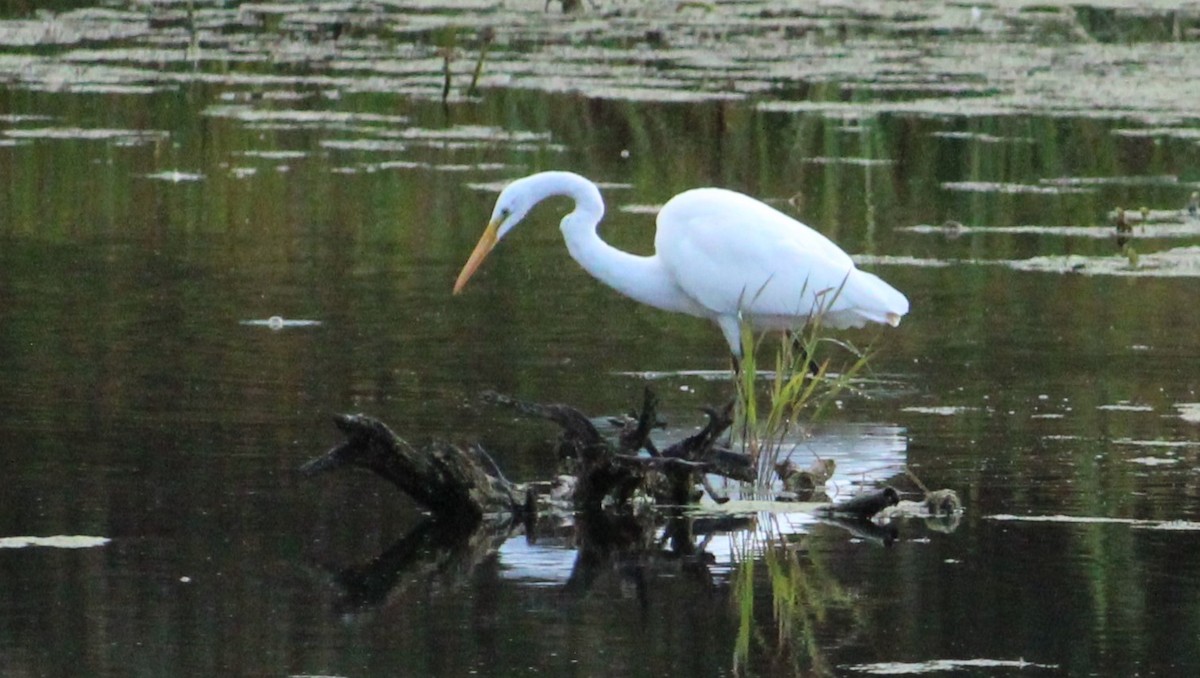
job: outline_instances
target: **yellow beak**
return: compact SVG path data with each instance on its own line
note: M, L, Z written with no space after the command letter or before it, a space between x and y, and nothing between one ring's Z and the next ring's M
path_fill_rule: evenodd
M458 294L494 247L498 240L497 236L499 224L499 220L493 220L488 225L458 277L453 288L453 294Z

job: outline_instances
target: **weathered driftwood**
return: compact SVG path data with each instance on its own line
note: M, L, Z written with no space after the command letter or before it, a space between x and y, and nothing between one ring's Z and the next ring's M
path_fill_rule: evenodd
M685 506L699 499L697 485L702 485L718 503L724 501L706 481L709 474L750 482L755 479L755 468L750 458L721 447L718 442L732 423L732 406L705 410L709 420L702 430L659 451L650 438L650 431L658 425L655 396L647 389L640 412L627 420L614 440L605 439L591 419L570 406L529 403L493 393L485 394L486 399L533 417L550 420L559 425L558 455L574 478L570 486L571 503L576 509L597 510L606 503L621 507L639 493L665 505ZM346 436L346 441L301 469L310 474L346 466L367 468L389 480L439 520L474 524L486 516L506 516L516 519L530 519L536 508L534 489L539 483L523 485L508 481L491 458L479 447L461 448L447 443L434 443L418 448L404 441L381 422L365 415L338 415L334 421ZM865 518L897 503L897 492L889 487L875 493L865 493L842 505L828 507L822 512ZM777 471L786 484L794 478L817 474L817 470L801 471L785 463Z
M303 473L313 474L348 466L362 467L381 475L442 521L474 525L486 515L522 515L526 501L523 488L505 479L489 456L479 447L464 449L448 444L432 444L422 448L415 448L399 437L379 420L360 415L336 415L335 422L346 437L346 441L300 468Z
M647 388L639 415L628 419L613 443L604 438L591 419L569 406L528 403L495 393L484 394L488 401L513 408L524 415L551 420L561 428L558 449L559 458L573 467L576 483L573 496L575 507L589 510L598 508L607 500L622 506L638 491L651 495L660 503L678 505L694 502L698 497L694 490L697 483L702 484L717 501L724 501L708 486L706 475L712 474L747 482L755 480L755 469L751 458L719 446L717 441L732 424L732 403L719 410L707 409L708 423L701 431L673 444L661 453L650 439L650 432L657 424L657 400Z
M636 493L650 498L660 505L683 506L699 500L698 484L703 486L718 503L725 501L708 485L707 476L713 474L741 481L754 481L754 463L746 456L721 447L717 443L731 424L731 405L719 410L706 410L708 422L702 430L659 451L650 439L650 430L657 425L656 400L647 389L639 416L628 418L614 441L607 440L589 418L570 406L529 403L494 394L486 395L490 401L514 408L524 414L553 421L560 427L558 454L572 473L565 484L573 509L596 511L606 504L622 508ZM431 513L436 521L473 526L486 516L498 517L500 523L535 520L538 502L534 492L547 483L516 484L506 479L493 460L479 447L464 448L436 442L417 449L402 439L381 422L365 415L339 415L334 420L348 439L301 469L311 474L345 466L363 467L381 475ZM898 492L890 486L874 492L866 492L846 502L817 508L817 514L867 519L898 504ZM804 472L787 463L776 469L785 485L799 477L822 485L833 465L825 462ZM954 514L960 506L953 492L928 493L927 508L932 513ZM541 504L565 508L546 497Z
M720 447L717 442L731 424L731 406L708 412L709 421L701 431L659 451L650 439L651 430L658 425L655 396L647 389L639 415L629 419L613 443L606 439L586 416L570 406L529 403L494 394L486 395L490 401L513 408L527 415L550 420L560 426L558 453L574 476L570 502L577 509L598 510L607 502L621 507L639 492L664 504L683 505L697 500L696 486L701 483L720 502L706 480L707 473L752 482L755 468L748 457ZM463 448L440 442L418 448L406 442L379 420L360 414L335 416L335 422L347 440L301 468L304 473L312 474L347 466L366 468L387 479L440 521L473 525L486 516L506 516L515 520L530 520L536 509L533 486L508 482L492 459L480 447Z
M347 466L365 468L383 476L432 515L375 559L358 566L332 571L330 580L340 592L335 606L343 615L369 611L404 589L402 582L422 579L421 574L464 577L493 554L505 540L524 531L527 539L566 538L577 550L576 562L565 588L568 593L585 593L604 572L616 571L644 597L648 571L667 565L709 582L711 557L704 549L712 534L744 528L752 520L744 516L696 517L678 508L697 499L696 487L709 473L748 482L754 479L754 467L749 459L717 444L731 423L731 407L707 411L709 421L703 430L660 451L650 440L650 432L658 423L653 395L647 391L640 413L627 419L615 440L606 439L591 420L570 406L526 403L492 393L488 399L532 416L553 421L560 427L559 456L573 472L570 482L555 485L569 488L566 502L534 497L534 490L550 483L517 484L507 480L484 450L436 443L417 448L397 436L384 423L364 415L339 415L334 419L347 440L301 468L308 475ZM835 506L824 506L814 511L826 522L840 525L859 536L887 546L896 539L896 527L866 520L881 509L896 509L897 492L889 487ZM622 511L636 492L673 507L661 512ZM930 506L956 508L950 498L930 495ZM608 502L616 511L599 510ZM538 506L551 509L538 516Z

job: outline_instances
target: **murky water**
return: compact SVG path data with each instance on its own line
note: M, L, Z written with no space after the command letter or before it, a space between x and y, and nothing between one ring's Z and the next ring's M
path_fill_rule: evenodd
M937 672L946 675L1193 675L1200 667L1200 380L1199 219L1187 211L1200 168L1200 14L1161 3L1103 2L1062 10L1040 3L877 2L808 7L784 3L601 3L569 18L537 1L512 3L345 3L320 7L195 2L59 3L47 11L13 7L0 23L0 291L0 673L7 675L848 675ZM547 167L571 169L602 183L609 209L602 233L617 246L645 253L653 246L652 208L686 187L720 184L759 196L816 226L909 296L914 309L899 329L849 334L878 350L868 379L796 448L796 459L837 458L839 493L910 467L928 486L957 489L967 509L955 530L902 519L893 545L803 516L759 516L759 532L785 521L793 556L747 551L749 530L714 529L701 557L676 553L606 562L583 587L571 530L530 543L518 536L469 569L388 569L420 520L410 501L368 474L302 478L295 469L338 439L328 415L359 410L384 418L405 438L482 442L515 481L552 475L554 429L479 400L484 389L611 414L634 407L649 380L676 435L702 423L698 409L730 396L724 340L705 322L642 308L594 282L567 257L549 204L503 244L460 298L449 291L505 180ZM354 568L396 576L373 597L347 598ZM1129 214L1120 247L1113 219L1118 207ZM467 92L484 42L488 45L475 93Z

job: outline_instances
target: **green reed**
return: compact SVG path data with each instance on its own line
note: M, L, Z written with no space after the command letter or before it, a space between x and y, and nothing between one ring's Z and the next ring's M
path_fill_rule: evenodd
M767 351L765 334L756 335L745 323L742 328L742 358L737 378L735 432L741 436L744 450L754 460L758 473L754 494L763 495L770 489L775 466L788 452L787 438L801 426L819 419L838 397L868 365L869 355L845 341L824 334L819 314L802 328L783 335L775 351L774 368L764 392L759 390L760 358ZM849 357L849 362L837 372L830 371L831 357L824 355L831 346Z

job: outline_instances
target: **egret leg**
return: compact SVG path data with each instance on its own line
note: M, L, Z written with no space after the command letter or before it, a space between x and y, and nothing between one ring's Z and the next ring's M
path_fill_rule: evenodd
M816 362L812 360L807 351L801 338L794 332L788 330L787 335L791 339L793 351L801 357L805 364L807 370L811 376L815 377L819 374L820 369Z
M741 378L741 361L737 355L731 353L730 358L731 370L735 385L735 391L739 388L738 384ZM749 439L749 422L744 416L742 417L741 436L743 442ZM748 396L754 398L753 387L751 384L751 391Z

